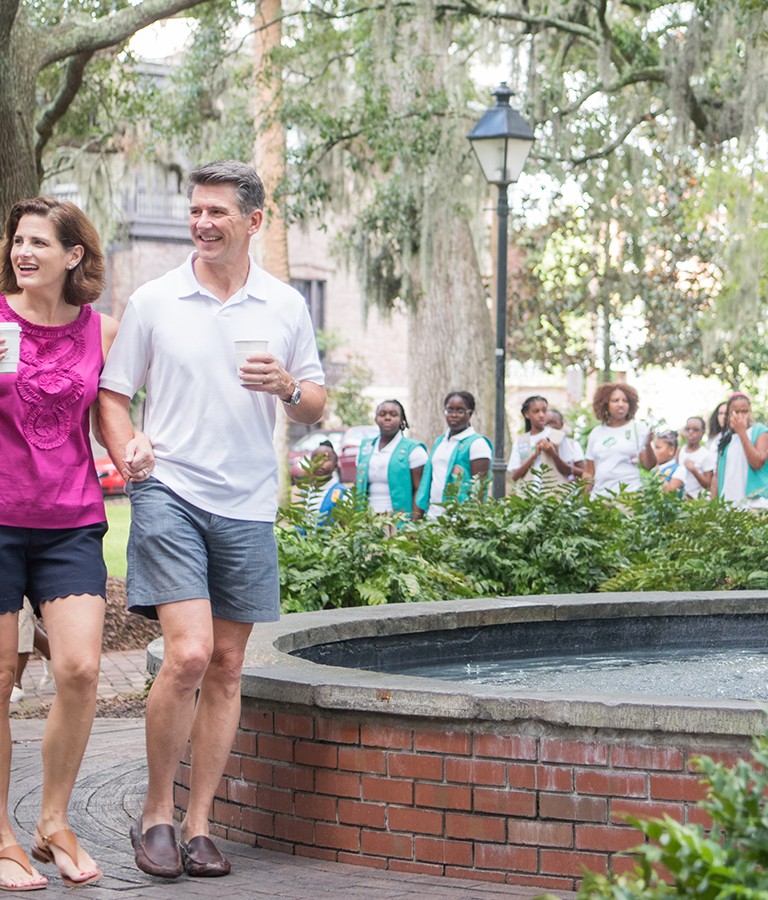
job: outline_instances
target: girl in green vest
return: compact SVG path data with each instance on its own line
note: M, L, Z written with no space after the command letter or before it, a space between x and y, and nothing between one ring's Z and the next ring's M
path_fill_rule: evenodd
M475 399L471 393L463 391L449 393L444 402L444 412L448 430L438 438L430 452L416 500L418 506L427 513L427 518L436 518L444 512L443 502L454 492L459 500L464 500L471 496L472 483L476 480L487 480L492 458L492 444L488 438L476 432L470 423L475 407Z
M363 441L358 455L356 486L359 496L366 498L375 513L385 513L400 512L409 518L418 519L423 514L414 502L427 458L426 446L404 436L403 432L408 426L405 410L398 400L385 400L377 407L375 418L380 433L377 437Z

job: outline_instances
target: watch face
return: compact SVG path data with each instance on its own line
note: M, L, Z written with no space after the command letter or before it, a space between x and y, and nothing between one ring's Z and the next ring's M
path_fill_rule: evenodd
M292 396L290 401L290 405L295 406L300 402L301 396L301 389L298 383L295 388Z

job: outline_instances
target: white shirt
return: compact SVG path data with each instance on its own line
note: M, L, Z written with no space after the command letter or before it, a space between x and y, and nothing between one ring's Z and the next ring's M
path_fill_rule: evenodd
M384 448L380 448L380 437L375 440L369 463L368 474L368 496L370 505L375 513L388 513L393 511L388 479L388 468L394 451L404 436L400 432L388 442ZM425 466L427 459L426 450L421 446L415 446L411 451L408 458L410 470Z
M446 430L444 438L438 446L431 458L432 468L432 475L429 502L427 513L427 518L438 518L444 511L442 500L448 476L448 463L458 443L467 437L478 433L471 426L454 436L450 436L450 431ZM471 443L469 454L471 461L482 459L492 460L491 449L486 440L476 440Z
M237 338L269 340L269 351L295 379L325 384L305 299L296 291L256 266L252 258L246 285L223 304L197 282L192 268L193 252L181 266L144 285L131 295L101 377L99 386L129 397L146 383L145 421L143 427L153 446L157 465L153 475L184 499L203 510L229 518L256 521L274 521L277 505L277 463L272 442L277 402L273 395L249 391L241 385L235 362L233 341Z
M562 431L546 426L543 430L535 435L529 432L515 438L507 468L507 472L513 472L522 466L540 440L545 439L552 440L557 444L559 457L564 462L570 464L584 459L584 454L578 442L564 435ZM551 458L543 453L539 453L528 472L539 471L543 464L554 470L555 465ZM568 480L565 475L561 477L563 481Z
M693 473L685 467L686 460L691 460L697 469L703 473L712 472L715 466L712 455L707 447L701 445L694 451L689 451L685 445L679 450L678 460L685 473L684 488L686 496L695 497L706 492Z
M650 432L647 426L633 420L616 429L602 424L595 427L590 434L586 452L586 459L594 462L595 474L592 496L597 496L618 491L621 484L625 485L629 490L639 490L642 484L639 467L639 455L644 446Z

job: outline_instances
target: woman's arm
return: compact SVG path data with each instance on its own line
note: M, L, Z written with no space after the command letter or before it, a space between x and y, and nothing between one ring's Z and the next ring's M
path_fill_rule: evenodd
M573 473L571 464L561 459L559 452L558 446L554 444L550 441L545 439L536 446L542 445L541 450L548 458L553 463L556 470L565 477L570 477Z
M105 361L118 330L119 322L110 316L100 315L102 354ZM91 428L94 436L98 443L105 446L100 423L98 402L94 402L90 409L90 414Z
M595 469L595 465L594 460L586 459L584 463L583 478L586 492L588 493L592 491L594 485Z
M676 492L683 488L684 483L681 479L677 478L672 478L668 481L663 481L662 488L664 492Z
M706 490L710 488L712 479L712 472L704 472L699 470L691 459L686 459L684 463L685 468L694 476L702 488Z
M416 497L421 481L422 476L424 469L424 464L410 470L411 474L412 490L412 521L418 521L423 517L424 511L419 508L416 503Z
M649 431L644 445L639 455L639 460L642 467L647 470L650 470L654 468L657 462L654 450L652 444L652 433Z
M768 459L768 432L764 432L759 435L754 445L750 442L746 432L736 432L740 437L749 466L756 472L763 467Z

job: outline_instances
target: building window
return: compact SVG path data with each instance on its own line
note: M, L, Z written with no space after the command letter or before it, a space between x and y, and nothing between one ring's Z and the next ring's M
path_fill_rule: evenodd
M291 285L304 297L310 316L315 331L319 331L324 329L325 321L325 292L326 282L318 280L292 280Z

